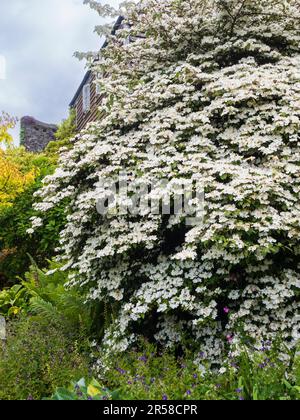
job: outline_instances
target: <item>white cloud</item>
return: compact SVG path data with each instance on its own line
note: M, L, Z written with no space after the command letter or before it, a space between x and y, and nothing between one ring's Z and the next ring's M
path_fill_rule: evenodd
M4 56L6 61L6 80L0 80L0 108L20 118L24 115L31 115L46 122L58 122L67 115L68 105L84 74L84 63L79 62L73 57L73 53L78 50L83 51L94 50L100 47L102 42L98 36L93 32L94 27L102 23L101 18L80 0L0 0L0 56Z

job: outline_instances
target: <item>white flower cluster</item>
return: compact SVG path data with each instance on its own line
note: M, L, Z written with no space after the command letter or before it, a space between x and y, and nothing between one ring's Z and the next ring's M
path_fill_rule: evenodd
M128 36L128 28L111 37L109 47L102 51L102 59L94 65L96 73L106 76L98 81L106 94L101 109L102 119L89 125L74 141L74 148L61 156L60 166L53 176L47 177L44 188L39 192L40 201L35 207L47 218L47 211L67 197L70 201L67 224L61 234L60 246L61 258L66 259L73 273L69 284L88 290L89 299L109 302L118 308L118 316L105 335L104 344L111 350L125 350L142 331L167 346L192 338L200 351L213 360L217 360L230 342L245 334L254 339L284 337L290 345L299 339L300 221L300 136L300 14L299 1L252 0L241 3L237 0L212 1L196 0L145 0L129 10L130 35L134 42L124 44L123 38ZM164 215L98 214L96 208L97 199L103 195L98 180L115 178L123 170L131 176L131 181L147 185L156 181L180 178L202 182L205 190L205 213L202 225L188 227L182 219ZM166 192L162 189L155 193L162 198Z

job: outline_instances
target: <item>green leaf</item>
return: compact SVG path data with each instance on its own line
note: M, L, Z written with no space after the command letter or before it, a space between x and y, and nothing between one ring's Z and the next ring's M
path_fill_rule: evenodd
M75 394L63 388L59 388L54 395L54 399L59 400L76 400Z
M112 401L113 400L122 400L121 391L122 390L118 389L114 391L111 394Z
M259 391L257 385L255 385L253 389L253 399L254 401L258 401L259 399Z

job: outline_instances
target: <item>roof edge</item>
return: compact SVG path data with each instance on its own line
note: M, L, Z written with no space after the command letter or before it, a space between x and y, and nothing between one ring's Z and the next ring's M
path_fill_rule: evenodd
M73 98L69 105L71 108L75 106L77 100L85 84L86 84L92 73L92 71L90 70L88 70L85 75L82 81ZM124 19L124 17L123 16L119 16L113 27L112 31L111 32L112 35L115 35L117 31L120 27ZM101 48L101 49L106 48L108 44L108 42L106 39L104 43Z
M74 107L78 98L79 97L82 90L84 86L87 82L92 72L89 69L85 75L82 81L73 98L69 105L70 107Z

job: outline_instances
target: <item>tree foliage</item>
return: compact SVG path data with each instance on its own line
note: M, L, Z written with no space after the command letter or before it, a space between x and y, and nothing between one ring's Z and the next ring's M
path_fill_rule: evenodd
M53 173L57 158L54 154L46 153L35 154L27 152L24 147L15 147L8 131L17 122L4 113L0 119L0 141L4 147L0 149L0 224L1 228L0 237L0 288L8 284L15 284L17 276L21 275L29 268L30 262L28 254L32 255L39 264L46 265L46 259L52 256L56 245L57 235L55 231L59 229L59 221L63 218L64 208L55 209L48 221L43 232L38 235L33 235L29 239L26 231L31 227L31 218L36 215L32 207L34 192L41 187L43 177Z
M13 148L12 143L13 140L11 135L9 134L9 130L15 127L16 119L12 118L7 113L3 113L0 116L0 208L6 206L12 205L12 201L30 184L35 180L35 172L33 168L22 168L22 161L18 157ZM5 150L1 148L1 144L6 146Z
M76 135L76 111L73 109L71 109L68 118L62 121L58 128L57 132L55 134L55 141L50 142L47 147L46 150L47 153L58 157L61 149L64 147L68 148L72 147L72 143L69 141Z
M8 114L4 112L3 111L1 115L0 113L0 143L11 144L12 142L12 137L9 133L9 130L15 127L16 122L17 122L15 118L12 117Z
M21 168L13 161L7 152L0 150L0 208L2 207L11 206L14 199L26 189L30 184L34 182L36 174L34 169L30 170L29 172L23 173Z

